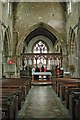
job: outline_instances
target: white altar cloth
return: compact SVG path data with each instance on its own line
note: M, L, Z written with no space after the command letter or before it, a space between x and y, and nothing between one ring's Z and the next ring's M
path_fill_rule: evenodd
M42 78L42 76L50 76L50 80L51 80L51 76L52 76L51 72L36 72L32 73L32 80L34 80L34 75L38 75L41 76L41 80Z
M39 76L44 75L51 75L51 72L35 72L31 74L34 75L41 75Z

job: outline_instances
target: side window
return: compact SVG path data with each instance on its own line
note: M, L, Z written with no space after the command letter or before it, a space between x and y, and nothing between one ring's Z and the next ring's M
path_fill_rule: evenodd
M69 0L68 4L67 2L67 8L68 16L72 11L72 0Z

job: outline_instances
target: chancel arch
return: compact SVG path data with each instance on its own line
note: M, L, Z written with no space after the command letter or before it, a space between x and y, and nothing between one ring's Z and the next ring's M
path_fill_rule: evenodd
M60 68L62 65L62 55L59 51L57 55L57 53L54 53L54 49L55 45L59 42L61 44L62 50L62 51L66 51L66 44L64 40L63 40L61 35L53 28L49 25L41 22L41 23L34 25L28 30L25 37L24 36L24 40L19 41L16 48L16 55L20 55L24 54L25 57L21 58L22 59L26 61L26 64L31 65L29 66L33 65L32 66L34 65L34 57L33 55L36 53L33 54L32 48L34 44L40 40L42 40L47 46L48 50L47 54L48 52L46 59L46 62L45 63L47 68L51 69L52 65L52 64L57 65L57 63ZM44 56L43 59L45 59L45 56L43 55L41 55L38 57L37 56L35 57L36 61L38 60L37 59L39 58L40 60L41 56ZM25 47L25 51L23 52L24 51L20 49L24 49ZM20 47L23 45L23 48ZM19 52L22 51L22 53ZM37 67L37 61L36 64ZM24 70L25 68L23 66ZM43 54L42 52L41 54ZM24 63L23 61L22 63ZM65 54L66 56L66 53ZM25 66L27 65L24 65Z
M53 28L54 28L47 24L42 22L38 23L32 26L27 30L26 35L18 43L16 48L16 55L19 55L20 53L19 49L21 45L22 45L25 39L27 38L29 35L31 35L31 33L34 33L35 31L38 31L37 33L40 33L40 34L38 34L38 36L43 34L43 28L45 30L48 31L49 34L48 35L51 33L55 38L57 41L60 41L63 45L67 46L65 45L65 41L59 32ZM29 43L29 40L26 41ZM66 49L66 47L63 48ZM41 31L42 31L42 34ZM33 37L31 38L32 39ZM35 35L35 34L34 34ZM44 36L45 36L45 35ZM35 36L34 36L35 37ZM64 51L64 50L63 50ZM66 51L66 50L65 51Z

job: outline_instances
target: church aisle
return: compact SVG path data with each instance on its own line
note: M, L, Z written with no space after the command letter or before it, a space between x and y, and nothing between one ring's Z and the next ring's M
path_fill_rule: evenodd
M59 118L63 119L62 118L65 120L67 118L69 118L69 115L67 110L63 105L61 102L61 101L57 96L51 86L32 86L32 87L29 93L23 106L21 110L20 112L19 110L19 118L22 118L22 120L24 119L28 119L33 120L31 119L37 118L37 120L40 118L46 119L47 118L55 118L57 120Z

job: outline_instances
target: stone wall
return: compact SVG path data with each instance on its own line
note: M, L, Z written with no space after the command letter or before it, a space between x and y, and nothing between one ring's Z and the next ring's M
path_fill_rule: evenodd
M49 2L44 3L40 2L39 4L39 2L35 2L27 3L28 2L22 3L22 2L20 3L15 3L13 4L14 8L13 10L14 16L14 32L15 30L18 34L18 42L23 39L25 38L23 37L25 37L28 30L33 26L41 22L45 23L49 25L55 29L56 31L60 33L60 35L64 38L62 39L66 39L66 34L65 30L66 32L65 21L65 12L64 12L62 7L60 3L58 2L49 3Z
M7 61L6 57L5 56L4 43L6 47L6 48L8 51L9 52L5 55L12 55L13 53L13 20L12 7L12 3L6 2L0 2L0 59L1 57L0 61L1 59L0 65L1 63L0 67L0 71L1 73L0 77L4 76L4 69L2 69L6 66L4 66ZM7 40L7 46L6 46L5 42L6 43ZM6 37L5 35L6 33Z

